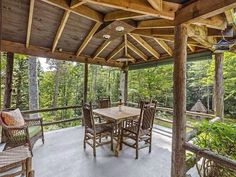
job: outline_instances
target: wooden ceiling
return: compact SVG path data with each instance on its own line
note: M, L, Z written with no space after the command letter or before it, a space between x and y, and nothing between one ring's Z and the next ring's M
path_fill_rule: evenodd
M216 43L223 35L229 40L234 39L236 30L235 21L233 17L236 6L235 0L219 0L215 1L195 0L167 0L104 0L2 0L2 33L1 50L43 57L82 62L111 66L121 67L127 64L134 64L142 62L149 62L167 58L173 55L174 45L174 25L184 23L188 24L188 53L195 53L206 50L211 50L212 44ZM127 63L120 63L115 60L127 53L136 61ZM123 26L125 31L121 32L115 30L116 26ZM102 36L107 33L112 37L105 40Z

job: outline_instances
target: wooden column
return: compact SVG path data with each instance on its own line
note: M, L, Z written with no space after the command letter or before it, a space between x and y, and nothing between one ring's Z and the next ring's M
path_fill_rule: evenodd
M128 70L126 67L124 70L123 68L120 72L120 87L122 99L122 101L125 105L127 104L128 96Z
M7 55L6 73L5 85L4 100L3 108L5 108L3 109L10 108L11 106L11 101L12 85L12 81L13 71L14 57L14 53L8 52Z
M87 97L88 85L88 63L85 63L84 66L84 85L83 96L83 100L86 104L87 101Z
M183 146L186 139L186 83L186 70L187 48L187 29L185 25L182 24L175 27L175 38L174 61L173 84L173 91L174 103L173 101L174 109L173 124L172 147L172 158L171 173L171 177L185 177L185 150Z
M215 54L215 71L214 88L214 97L215 115L216 117L220 117L223 122L224 112L224 95L223 78L223 62L224 54L222 53L218 54Z

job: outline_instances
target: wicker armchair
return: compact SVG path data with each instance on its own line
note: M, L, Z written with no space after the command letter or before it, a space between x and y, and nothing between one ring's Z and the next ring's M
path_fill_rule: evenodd
M111 144L111 150L113 150L113 124L111 123L103 123L95 124L92 111L92 105L90 101L90 104L83 104L83 117L85 126L84 143L84 148L86 148L86 144L90 145L93 149L94 158L96 155L96 147L106 144ZM111 138L110 141L108 141L102 142L102 138L105 137L107 137L109 134ZM98 140L99 138L99 142Z
M121 133L121 138L120 149L122 149L122 145L124 144L135 149L136 149L136 159L138 159L138 150L147 147L149 147L149 153L151 153L152 137L152 131L153 125L156 109L156 102L151 102L153 103L143 103L142 106L140 116L138 122L133 124L132 126L122 128ZM139 145L143 142L142 146ZM127 141L127 140L131 140L132 141Z
M33 155L32 150L33 147L35 143L38 139L42 139L43 145L44 143L44 133L43 129L42 118L31 118L33 119L28 118L24 118L25 122L25 125L21 126L9 126L5 124L2 118L2 111L0 114L0 124L1 124L3 129L3 133L5 137L6 144L5 145L4 150L15 147L23 145L28 145L32 155Z

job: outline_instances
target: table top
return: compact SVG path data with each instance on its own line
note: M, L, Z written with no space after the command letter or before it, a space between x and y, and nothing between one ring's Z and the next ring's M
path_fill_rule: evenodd
M15 148L14 148L1 152L0 153L0 169L6 167L6 166L21 162L22 161L26 160L27 158L31 157L31 154L28 147L24 146L20 146Z
M129 107L125 106L121 106L121 111L119 111L119 107L112 107L108 108L98 109L93 110L93 113L97 115L99 115L105 118L111 119L115 121L118 121L130 118L137 118L140 114L141 109L137 108Z

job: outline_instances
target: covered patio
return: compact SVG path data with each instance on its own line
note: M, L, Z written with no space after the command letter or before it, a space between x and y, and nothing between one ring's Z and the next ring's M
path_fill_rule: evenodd
M169 176L171 161L171 138L155 133L153 135L153 151L150 155L147 149L140 150L140 160L134 160L135 151L125 145L118 158L114 156L114 153L110 150L109 146L106 146L97 148L97 155L94 159L92 152L92 148L83 149L83 127L76 127L74 128L70 128L49 132L45 134L46 144L42 145L40 141L34 147L33 168L35 171L35 176L50 177L54 176L59 177L66 177L64 176L77 177L79 176L84 177L118 177L122 176L135 177L141 177L145 176L152 177L156 176L161 177L165 177Z
M20 1L10 0L2 0L0 4L1 9L0 46L2 52L19 53L34 56L84 63L84 81L83 100L87 103L88 81L88 64L94 64L119 68L121 72L120 89L122 93L122 102L127 105L128 83L128 75L129 69L138 69L149 66L156 66L162 63L173 62L173 99L173 128L172 140L154 133L153 138L153 151L151 155L144 155L146 150L142 150L140 155L141 159L136 161L132 157L132 149L124 148L119 158L113 156L105 147L98 149L97 158L92 158L89 147L85 152L81 145L83 134L81 127L46 133L46 145L38 145L34 148L33 167L38 177L65 176L100 176L105 177L116 176L139 177L143 176L174 177L184 177L186 173L186 150L196 153L200 152L202 156L218 161L222 161L222 165L236 169L235 162L229 162L213 153L192 146L188 141L190 136L186 132L186 64L188 60L198 60L211 57L215 59L215 83L214 88L215 110L214 117L223 121L224 115L222 62L224 58L223 51L236 52L235 42L236 26L234 16L236 5L235 0L219 0L213 1L193 0L122 0L118 1L110 0L24 0ZM218 42L223 38L228 40L227 47ZM8 55L8 61L12 61L12 55ZM11 93L10 84L5 87ZM212 47L218 43L217 48Z

